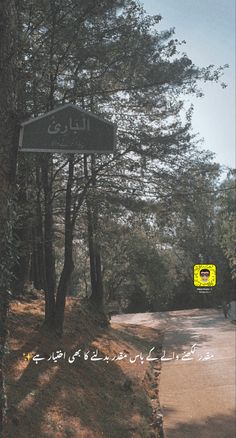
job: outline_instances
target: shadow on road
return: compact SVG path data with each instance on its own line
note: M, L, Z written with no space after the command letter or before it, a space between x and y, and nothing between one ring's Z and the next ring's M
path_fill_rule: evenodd
M163 331L164 335L164 340L163 345L171 353L181 354L190 349L195 343L199 347L211 341L216 330L220 329L221 333L232 331L234 328L230 321L226 320L221 310L211 309L191 309L187 310L183 310L164 312L156 312L118 315L112 318L112 322L126 324L133 324L138 328L140 325L152 328L155 331Z
M227 415L207 416L200 421L193 421L177 423L173 429L169 427L166 431L166 435L170 438L196 438L194 437L203 438L234 438L236 435L236 431L235 414L232 410L232 415ZM167 415L170 410L166 410L166 417ZM164 434L165 432L165 422L164 424Z

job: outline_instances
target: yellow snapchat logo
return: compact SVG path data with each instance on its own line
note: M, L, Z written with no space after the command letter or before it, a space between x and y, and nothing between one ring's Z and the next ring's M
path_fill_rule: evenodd
M194 266L194 286L200 287L204 287L204 286L208 287L212 287L216 285L216 266L212 264L197 264L195 265Z

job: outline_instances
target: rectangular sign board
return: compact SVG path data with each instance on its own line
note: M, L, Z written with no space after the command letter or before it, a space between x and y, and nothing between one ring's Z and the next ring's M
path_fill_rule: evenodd
M68 104L62 106L43 115L22 123L20 133L19 145L20 151L39 152L70 153L103 153L108 154L113 153L115 147L116 129L116 125L92 113L83 110L72 104Z

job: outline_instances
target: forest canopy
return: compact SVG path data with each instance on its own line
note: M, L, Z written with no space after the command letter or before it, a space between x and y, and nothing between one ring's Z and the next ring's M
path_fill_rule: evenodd
M12 6L7 35L12 60L1 86L2 94L11 87L12 108L0 114L3 137L8 135L3 123L11 115L11 124L14 134L10 139L11 151L16 160L19 127L22 122L69 103L103 117L117 125L117 146L114 155L82 154L18 153L16 171L13 165L8 171L13 182L8 194L12 212L7 221L10 225L2 230L1 240L10 232L9 245L1 250L1 264L13 296L24 294L29 286L45 292L45 325L62 333L65 302L67 294L85 297L99 308L114 301L122 311L156 310L209 304L195 293L192 283L192 265L199 263L213 263L219 266L219 280L212 304L231 294L235 272L235 253L231 243L233 213L230 206L233 182L230 173L222 183L222 171L213 154L203 148L191 125L193 106L186 107L185 95L202 96L201 83L208 81L218 82L223 88L222 75L226 66L197 67L184 51L184 41L178 41L173 30L159 31L160 15L149 16L139 2L127 0L94 1L74 0L21 0Z

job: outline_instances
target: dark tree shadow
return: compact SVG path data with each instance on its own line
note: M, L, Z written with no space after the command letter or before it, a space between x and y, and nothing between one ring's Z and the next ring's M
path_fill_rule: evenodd
M42 361L37 366L34 362L24 363L25 367L17 377L17 367L22 360L23 353L35 351L45 356L59 349L63 351L76 351L80 346L85 348L93 343L96 338L103 338L108 341L114 329L103 330L98 328L97 337L94 336L94 326L87 324L83 325L78 308L68 311L67 318L74 321L75 333L66 333L61 342L55 344L55 337L39 332L34 328L32 337L28 336L20 349L9 355L7 361L8 375L16 374L16 378L7 381L8 405L8 419L5 438L22 438L34 436L41 438L64 438L68 437L81 438L131 438L135 432L135 422L131 423L132 418L142 418L151 422L152 412L150 402L140 382L134 380L128 389L123 386L128 377L115 362L92 362L88 360L80 359L71 364L63 360L57 363ZM19 340L19 336L25 336L25 332L22 327L26 327L31 316L26 312L20 316L18 321L20 325L15 335ZM129 335L126 339L128 349L133 336ZM36 327L40 321L40 318L35 318ZM82 342L86 338L86 344ZM146 432L142 432L144 437Z
M178 423L174 428L165 428L165 419L164 422L164 433L166 432L168 438L191 438L195 437L204 438L235 438L236 434L236 424L235 413L233 410L231 415L226 415L208 416L206 411L206 416L203 420L198 422L194 421Z
M179 354L181 354L188 350L196 343L200 348L204 343L211 341L211 335L209 331L200 333L200 329L205 329L214 327L222 332L229 332L235 329L234 325L231 324L230 321L225 320L224 316L220 310L212 309L190 309L189 311L181 310L166 312L159 312L139 314L138 320L139 318L138 324L147 326L149 325L156 326L153 330L163 330L164 336L163 344L172 352ZM111 319L116 323L123 322L127 324L137 321L137 315L133 314L125 314ZM191 327L191 320L193 324Z

